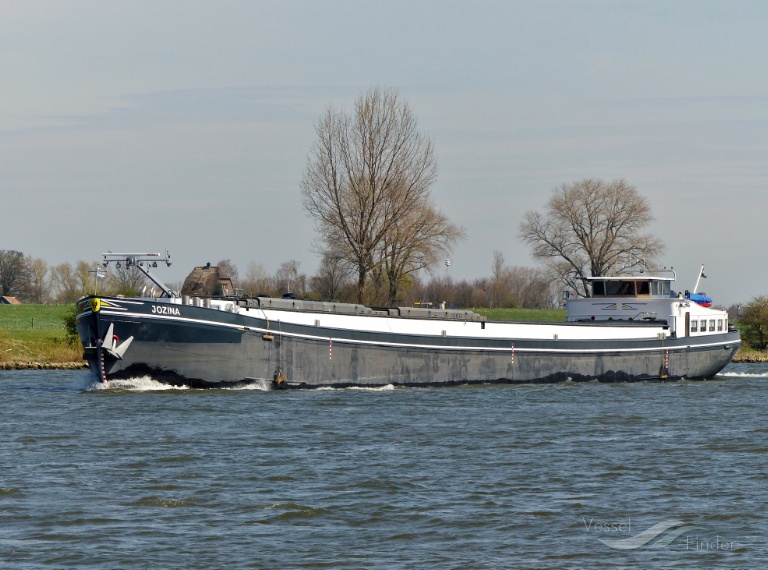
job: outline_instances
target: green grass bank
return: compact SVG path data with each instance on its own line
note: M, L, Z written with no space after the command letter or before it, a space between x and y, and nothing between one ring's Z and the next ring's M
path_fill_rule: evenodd
M53 368L73 368L86 367L82 357L82 347L68 338L65 326L65 319L75 311L73 305L0 305L0 369Z

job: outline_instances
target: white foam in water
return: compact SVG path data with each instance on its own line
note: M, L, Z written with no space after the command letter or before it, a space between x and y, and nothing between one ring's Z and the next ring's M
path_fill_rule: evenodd
M250 390L269 391L271 388L271 383L265 380L255 380L251 383L237 386L224 388L230 390Z
M128 379L112 380L104 383L100 382L94 382L87 388L91 390L125 390L142 392L147 391L182 390L188 390L189 386L174 386L162 383L155 380L148 376L143 376Z
M743 372L721 372L716 375L719 376L727 377L750 378L768 378L768 372L761 373Z
M388 391L396 389L393 384L389 384L383 386L369 387L357 386L341 388L329 387L325 387L317 388L317 390L348 390L371 391Z
M105 383L99 382L95 380L88 374L76 387L82 390L121 390L141 392L150 391L187 390L191 388L185 385L179 386L175 386L156 381L149 376L135 377L127 379L111 380ZM239 386L223 388L230 390L250 390L269 391L271 388L271 383L256 380L252 383Z

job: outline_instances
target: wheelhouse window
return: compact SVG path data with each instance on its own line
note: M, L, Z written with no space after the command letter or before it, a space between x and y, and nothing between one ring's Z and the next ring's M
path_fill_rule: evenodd
M652 294L655 296L669 296L670 292L670 282L666 281L654 281L651 283L652 287Z
M593 297L614 296L669 296L670 290L670 286L669 282L663 281L639 280L596 280L591 283Z
M606 296L618 296L622 294L622 282L616 281L609 281L605 283Z
M720 333L721 332L725 329L723 329L724 322L722 319L718 319L717 325L717 329Z
M706 332L707 328L707 324L706 320L701 320L700 323L700 331L702 332Z
M593 296L636 296L635 281L614 280L608 281L596 281L592 283Z
M690 332L693 333L698 332L698 321L696 320L692 320L691 323L691 328Z
M710 332L714 332L715 330L715 321L716 320L713 319L709 320L709 330Z

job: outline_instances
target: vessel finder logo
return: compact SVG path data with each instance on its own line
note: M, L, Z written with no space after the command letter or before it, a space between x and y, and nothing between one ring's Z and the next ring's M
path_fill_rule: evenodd
M699 528L676 519L672 519L658 523L643 531L625 538L599 538L600 542L612 548L619 550L634 550L644 547L657 549L666 547L683 534L687 534ZM620 523L613 523L607 524L597 523L592 519L583 518L585 528L600 534L616 536L614 533L632 533L631 517Z

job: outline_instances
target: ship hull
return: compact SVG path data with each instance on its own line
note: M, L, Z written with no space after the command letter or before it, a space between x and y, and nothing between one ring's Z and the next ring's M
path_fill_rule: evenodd
M79 301L77 326L91 370L100 381L148 375L161 382L198 387L217 387L260 382L282 387L425 386L485 383L545 383L598 380L604 382L711 378L729 363L741 343L737 331L698 337L664 337L661 326L638 323L627 326L601 323L451 323L390 317L364 317L241 309L225 310L179 304L160 303L151 299L123 299L90 297Z

